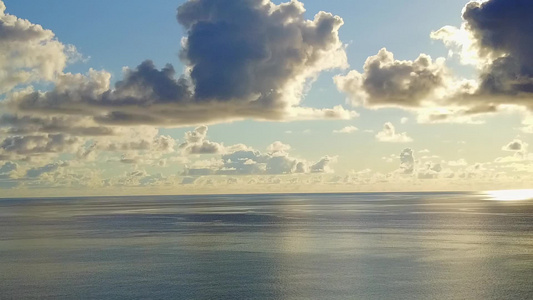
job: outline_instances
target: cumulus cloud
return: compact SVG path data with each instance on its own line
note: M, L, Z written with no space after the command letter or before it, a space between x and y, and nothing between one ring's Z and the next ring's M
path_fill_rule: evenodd
M359 130L358 129L358 128L354 126L347 126L339 130L334 130L333 133L339 133L348 134L353 133Z
M400 153L399 157L400 165L398 169L388 176L395 178L399 176L404 178L409 177L424 180L441 178L442 177L454 177L454 172L449 169L444 169L441 162L434 162L427 159L439 158L435 156L429 157L423 157L419 159L415 159L415 151L410 148L406 148Z
M526 152L527 150L528 144L518 139L516 139L501 148L505 151L516 152Z
M310 166L310 172L313 173L331 173L335 172L331 169L331 163L336 162L338 158L334 157L327 156L325 157L324 157L314 164Z
M213 142L206 140L208 128L207 126L201 126L192 131L185 133L185 142L179 146L185 153L190 154L213 154L222 153L224 149L224 146L218 143Z
M415 168L415 159L413 150L409 148L405 148L400 154L400 170L405 174L411 174L414 172Z
M88 75L74 74L60 74L57 78L55 88L47 92L20 92L9 96L9 108L14 111L83 116L90 117L98 124L127 125L143 124L173 126L218 122L250 118L264 120L283 120L329 118L351 118L357 114L339 106L331 109L308 108L299 106L307 83L314 80L323 70L348 67L344 46L339 39L338 31L344 22L341 18L325 12L319 12L312 21L304 18L305 9L300 1L293 1L277 5L269 1L256 0L236 1L190 0L179 7L177 18L186 31L186 36L182 41L181 59L186 65L186 73L178 77L170 64L159 70L149 59L134 69L125 69L123 79L110 88L110 74L104 71L89 70Z
M428 55L423 54L413 61L406 61L396 60L391 52L383 48L374 56L368 58L363 66L364 73L353 70L344 76L340 75L336 76L334 80L339 90L347 94L353 105L364 105L368 107L418 107L424 105L424 101L437 97L439 92L443 89L447 80L447 72L443 59L432 60Z
M207 138L208 127L204 125L196 128L192 131L186 132L184 137L185 141L178 147L186 154L220 154L242 150L246 150L249 148L245 145L239 144L226 147L224 144L210 141Z
M441 165L439 164L430 163L426 163L423 169L418 170L417 175L419 179L433 179L438 178L439 174L443 170Z
M292 147L290 145L282 143L283 142L277 141L267 147L267 151L272 154L284 154L290 151Z
M375 137L378 141L382 142L401 143L406 143L411 142L414 140L412 138L407 135L408 134L404 132L400 133L397 133L395 128L393 124L389 122L388 122L384 124L383 130L377 133Z
M12 89L16 86L42 80L51 81L59 74L63 71L69 59L69 54L74 56L79 55L76 51L74 46L70 45L66 46L57 40L53 32L49 30L43 29L40 25L34 24L27 20L6 13L6 8L2 0L0 3L0 93L6 92Z

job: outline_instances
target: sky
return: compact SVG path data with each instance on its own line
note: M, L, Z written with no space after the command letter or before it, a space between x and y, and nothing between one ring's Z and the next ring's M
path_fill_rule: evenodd
M533 2L527 0L449 1L392 1L311 0L303 1L236 0L142 1L50 1L4 0L0 5L0 195L9 197L156 194L311 192L452 191L532 188L533 156L528 146L533 144L533 36Z

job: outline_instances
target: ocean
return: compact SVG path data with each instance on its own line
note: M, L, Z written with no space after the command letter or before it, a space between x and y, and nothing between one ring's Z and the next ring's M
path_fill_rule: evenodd
M0 299L533 299L533 200L499 201L481 193L359 193L355 194L300 194L112 197L40 199L0 199Z

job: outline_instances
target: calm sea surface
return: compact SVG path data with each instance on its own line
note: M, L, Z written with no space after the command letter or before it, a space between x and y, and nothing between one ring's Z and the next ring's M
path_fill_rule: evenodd
M515 201L490 200L482 194L460 193L380 193L376 194L340 194L116 197L48 199L0 199L0 299L139 299L493 299L533 299L533 200Z

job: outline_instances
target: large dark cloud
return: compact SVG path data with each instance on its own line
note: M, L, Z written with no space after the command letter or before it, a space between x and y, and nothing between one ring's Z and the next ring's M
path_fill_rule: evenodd
M479 57L497 57L494 61L486 67L481 76L481 82L479 93L492 95L513 96L526 99L520 100L531 109L533 109L533 56L531 50L533 46L533 2L528 0L493 0L483 3L470 2L465 8L463 15L466 24L466 28L473 36L477 45Z
M313 20L305 20L303 4L297 1L276 5L269 1L255 0L189 0L178 9L178 21L186 28L187 35L182 42L183 47L180 56L188 71L177 79L175 69L169 64L159 71L151 61L147 60L134 69L126 69L123 80L116 82L114 89L109 86L110 76L107 72L91 70L87 76L76 74L63 74L58 76L54 90L46 92L20 92L9 97L9 109L19 112L36 112L51 114L86 116L101 124L126 125L182 125L208 123L249 118L275 120L326 118L350 118L356 114L338 107L329 109L313 109L299 106L306 82L315 78L321 71L346 66L346 54L338 36L338 30L343 23L342 18L323 12L318 13Z
M195 93L198 99L210 99L214 98L223 100L240 99L251 99L268 103L272 101L285 105L291 101L284 101L282 93L290 81L307 73L314 67L322 68L324 56L329 51L339 50L337 31L343 22L340 18L324 12L318 14L313 22L306 22L303 16L303 5L296 1L276 6L269 1L255 0L202 0L187 2L178 9L178 20L188 31L188 36L181 56L192 66L191 77L195 85ZM223 72L212 72L215 70L223 70Z
M463 52L473 52L481 70L477 89L470 93L460 93L456 99L456 103L474 107L467 112L475 113L495 111L500 104L521 105L533 111L533 56L531 52L533 45L533 37L531 33L533 29L533 2L528 0L491 0L484 2L471 2L466 5L463 11L463 27L459 30L452 27L445 27L432 34L436 38L441 39L448 44L453 41L463 48ZM457 36L462 33L466 33L469 37L468 42L458 40Z

